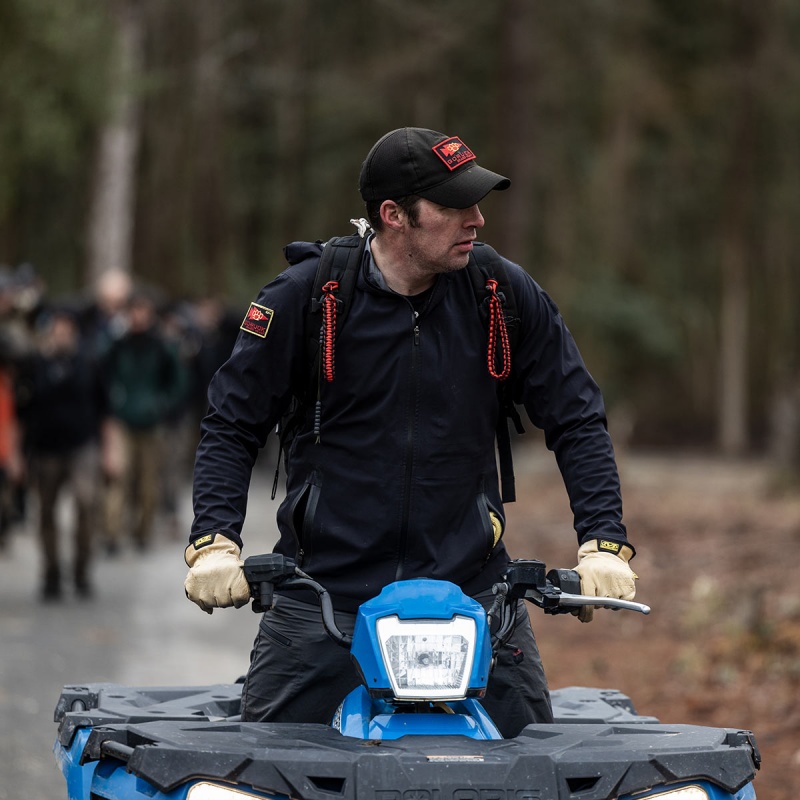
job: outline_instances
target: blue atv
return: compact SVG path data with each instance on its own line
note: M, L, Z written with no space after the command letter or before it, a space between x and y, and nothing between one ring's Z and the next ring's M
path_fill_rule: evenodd
M54 715L59 727L54 750L72 800L489 800L754 800L753 780L761 762L754 736L747 730L661 724L656 718L638 715L631 701L618 691L572 687L552 692L555 724L530 724L514 739L503 739L480 703L491 674L493 655L513 630L521 597L550 614L573 613L582 605L597 604L597 598L580 595L580 578L573 570L547 570L540 561L511 561L489 613L452 583L429 580L399 581L360 607L352 637L340 631L326 590L284 557L273 554L248 558L244 565L256 612L271 607L274 589L312 589L318 594L323 623L331 638L350 649L363 683L345 698L330 725L241 722L241 683L200 687L133 688L109 683L64 687ZM649 613L646 605L604 598L603 605Z

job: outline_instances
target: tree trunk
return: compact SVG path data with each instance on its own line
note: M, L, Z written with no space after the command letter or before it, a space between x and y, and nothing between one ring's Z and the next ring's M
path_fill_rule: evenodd
M729 231L727 241L723 243L721 270L722 284L720 346L719 446L726 455L742 455L748 446L748 400L747 396L749 313L749 291L744 244L737 233Z
M797 469L800 465L800 379L778 387L773 390L769 411L770 435L768 446L768 454L773 464L781 470L788 471Z
M307 171L308 135L309 124L308 111L309 72L307 48L296 44L304 40L304 31L308 28L309 9L307 0L294 0L287 8L280 33L284 44L281 60L281 76L277 92L276 109L277 140L275 193L280 199L277 228L280 241L287 242L297 238L305 208L304 191Z
M536 47L535 43L537 4L531 0L506 0L500 17L503 22L500 51L502 60L499 72L497 113L498 129L493 137L498 153L492 163L497 163L497 171L512 178L513 197L503 204L504 214L492 227L499 232L498 241L505 254L513 260L523 264L530 261L530 227L534 212L537 154L535 130L536 88Z
M734 32L738 42L731 56L735 65L731 79L735 81L737 106L733 122L733 132L726 189L726 205L721 222L720 386L718 442L723 453L734 456L744 454L749 444L748 417L749 336L750 304L749 260L752 256L752 231L748 225L752 221L755 204L755 180L754 165L756 136L754 67L759 43L758 18L747 0L739 0L739 14Z
M194 154L197 166L193 196L193 227L200 251L197 255L205 265L205 286L213 296L223 296L227 288L226 260L227 252L227 233L230 223L224 169L225 139L223 37L225 18L225 5L217 0L207 0L196 5L199 45L199 53L195 73L193 118Z
M138 101L135 93L134 82L140 70L141 58L142 24L138 2L134 0L121 0L112 6L118 32L118 47L114 48L116 60L112 76L109 117L100 133L95 171L95 179L88 221L86 280L93 285L105 271L114 269L130 273L132 265L132 247L135 195L135 171L140 134Z

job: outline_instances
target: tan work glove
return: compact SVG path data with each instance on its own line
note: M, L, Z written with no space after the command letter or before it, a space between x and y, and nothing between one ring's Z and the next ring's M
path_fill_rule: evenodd
M579 564L574 569L579 573L581 580L581 594L590 596L607 597L628 600L633 600L635 596L635 581L637 577L628 564L634 553L630 547L613 541L592 539L581 545L578 551ZM597 606L582 606L577 615L582 623L592 621L594 608L602 606L600 602Z
M250 598L249 586L244 576L240 548L233 542L220 534L212 534L200 538L185 549L185 561L190 568L184 584L187 597L210 615L215 607L234 607L238 608L247 604Z

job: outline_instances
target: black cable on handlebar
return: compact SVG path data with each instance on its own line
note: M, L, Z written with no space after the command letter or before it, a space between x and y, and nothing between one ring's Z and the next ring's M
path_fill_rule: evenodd
M289 590L299 588L310 588L318 596L323 624L327 634L339 645L349 647L352 642L352 636L342 632L336 623L332 600L327 590L298 567L294 560L276 553L249 556L244 563L243 568L253 599L252 607L254 612L263 613L272 607L275 590Z
M503 605L505 601L507 593L507 584L496 584L493 588L495 595L495 597L492 605L486 613L488 626L490 630L494 618L501 614Z
M320 584L298 569L296 576L284 581L280 587L284 589L292 589L300 587L310 588L318 595L324 628L330 637L338 644L344 647L349 647L352 642L352 636L341 631L336 622L332 601L329 592Z
M507 641L516 624L518 600L512 596L509 600L509 585L505 583L499 583L492 586L496 597L487 615L487 622L491 628L492 619L499 613L499 625L497 629L491 636L491 644L493 653Z

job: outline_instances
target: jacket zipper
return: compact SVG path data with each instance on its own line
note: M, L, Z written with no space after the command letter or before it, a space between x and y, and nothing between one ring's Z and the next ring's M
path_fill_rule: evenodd
M416 426L415 403L417 392L419 365L418 349L420 338L420 332L418 320L420 314L412 307L413 342L411 356L411 365L407 406L406 466L404 482L403 511L399 537L398 558L395 580L398 581L402 579L408 539L413 471Z

